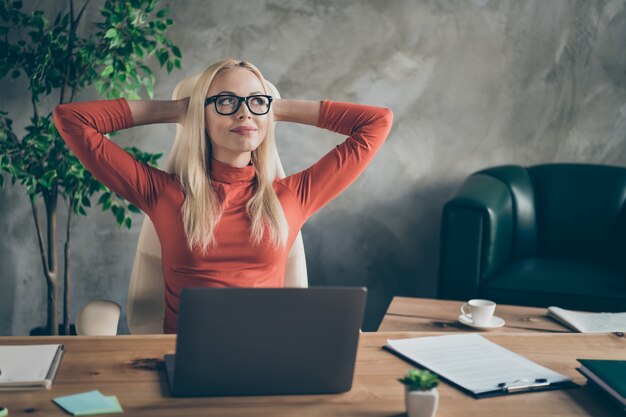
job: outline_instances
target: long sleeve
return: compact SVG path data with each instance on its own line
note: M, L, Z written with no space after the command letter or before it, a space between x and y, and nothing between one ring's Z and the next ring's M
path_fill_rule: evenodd
M337 146L309 168L279 181L290 190L302 207L304 218L308 218L348 187L365 169L372 160L386 138L391 128L393 115L390 109L351 103L323 101L317 126L326 129L349 136L345 141Z
M128 128L133 126L132 115L126 99L122 99L72 103L60 105L55 108L53 116L57 129L69 148L94 176L113 191L141 209L149 215L156 205L161 192L173 179L172 175L136 160L127 152L106 137L106 133Z

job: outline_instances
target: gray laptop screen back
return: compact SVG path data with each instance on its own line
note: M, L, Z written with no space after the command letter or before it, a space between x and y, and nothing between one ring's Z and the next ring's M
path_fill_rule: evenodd
M172 389L174 396L270 395L275 394L310 394L344 392L351 388L360 327L362 322L366 297L366 288L324 288L238 289L233 288L223 289L202 288L184 289L181 293L178 334Z

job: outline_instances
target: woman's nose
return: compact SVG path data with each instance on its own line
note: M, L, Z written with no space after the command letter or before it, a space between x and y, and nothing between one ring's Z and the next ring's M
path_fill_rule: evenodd
M248 108L247 107L245 103L242 103L239 110L238 109L237 116L239 118L250 118L252 114Z

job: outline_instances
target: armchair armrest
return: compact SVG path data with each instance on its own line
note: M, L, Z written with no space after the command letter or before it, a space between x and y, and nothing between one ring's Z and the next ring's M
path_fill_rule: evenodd
M458 192L444 207L442 219L439 276L439 297L449 299L464 299L477 297L480 282L492 275L506 262L511 252L513 236L513 203L509 188L502 182L488 175L474 174L465 181Z

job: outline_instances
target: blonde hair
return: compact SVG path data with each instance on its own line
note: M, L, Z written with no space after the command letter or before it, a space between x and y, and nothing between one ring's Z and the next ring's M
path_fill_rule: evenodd
M213 187L210 176L211 158L211 143L206 132L204 99L214 78L220 71L235 68L244 68L255 74L261 82L266 94L268 89L264 77L255 66L247 62L234 59L226 59L210 66L200 75L193 89L190 99L187 114L181 134L179 150L174 163L174 172L179 176L185 195L185 199L181 210L188 248L199 247L204 255L210 247L216 247L215 230L223 211L219 196ZM259 147L252 152L251 158L256 174L256 181L254 194L246 204L246 210L251 221L250 239L254 245L260 245L267 230L269 234L269 242L271 246L278 247L286 245L288 234L288 224L281 205L272 187L273 181L276 175L276 150L273 113L270 111L266 135Z

